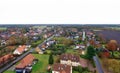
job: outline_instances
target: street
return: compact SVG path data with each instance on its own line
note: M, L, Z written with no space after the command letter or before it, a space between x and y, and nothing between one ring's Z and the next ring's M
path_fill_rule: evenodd
M104 73L101 65L97 56L94 56L93 59L96 65L98 72L99 73Z

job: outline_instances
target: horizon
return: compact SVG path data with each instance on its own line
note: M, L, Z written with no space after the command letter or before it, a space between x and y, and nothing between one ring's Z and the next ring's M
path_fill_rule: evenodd
M61 24L57 23L59 24L0 24L0 26L3 25L120 25L120 24Z

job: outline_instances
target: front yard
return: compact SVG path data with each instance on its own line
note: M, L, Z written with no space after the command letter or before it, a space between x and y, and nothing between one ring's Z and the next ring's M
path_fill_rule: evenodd
M15 73L17 72L10 70L8 70L3 73Z

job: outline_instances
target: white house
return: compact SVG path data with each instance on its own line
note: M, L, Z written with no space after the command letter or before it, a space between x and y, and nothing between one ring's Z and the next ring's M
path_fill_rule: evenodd
M1 45L6 45L7 44L5 40L2 40L1 43Z
M23 46L19 46L13 53L13 54L20 55L24 52L28 50L28 49L24 44Z
M85 45L79 44L77 45L76 45L74 49L85 49Z

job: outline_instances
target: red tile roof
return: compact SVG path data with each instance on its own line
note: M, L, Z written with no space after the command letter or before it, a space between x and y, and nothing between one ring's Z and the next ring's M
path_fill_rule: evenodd
M53 65L53 71L56 71L62 73L71 73L71 66L63 64L61 64L57 63Z
M31 54L28 55L20 61L20 63L15 67L18 68L24 68L30 64L32 64L33 60L35 59L33 55Z
M7 55L0 57L0 63L4 63L8 61L13 58L13 55L11 54L7 54Z
M24 52L24 51L26 47L24 44L23 46L22 46L16 49L21 53Z

